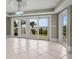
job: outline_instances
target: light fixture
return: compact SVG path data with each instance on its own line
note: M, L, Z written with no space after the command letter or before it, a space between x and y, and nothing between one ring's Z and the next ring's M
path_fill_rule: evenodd
M16 14L18 16L20 16L24 13L21 11L17 11Z
M16 0L18 4L18 6L16 14L17 16L21 16L23 13L22 9L21 11L21 6L22 0Z

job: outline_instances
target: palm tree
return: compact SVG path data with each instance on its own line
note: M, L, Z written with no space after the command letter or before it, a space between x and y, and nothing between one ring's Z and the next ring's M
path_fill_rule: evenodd
M34 25L36 25L36 24L33 20L31 23L30 21L30 25L33 29Z

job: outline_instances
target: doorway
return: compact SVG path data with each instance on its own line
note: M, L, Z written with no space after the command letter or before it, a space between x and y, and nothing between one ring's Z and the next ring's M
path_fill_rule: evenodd
M68 48L70 47L70 39L68 37L70 36L68 34L70 30L67 28L71 25L67 25L69 24L69 21L68 16L69 18L68 13L68 9L66 9L60 13L59 16L58 23L59 21L58 25L58 29L59 27L58 32L58 39L59 43L60 43L66 47L67 49L68 51L69 49Z

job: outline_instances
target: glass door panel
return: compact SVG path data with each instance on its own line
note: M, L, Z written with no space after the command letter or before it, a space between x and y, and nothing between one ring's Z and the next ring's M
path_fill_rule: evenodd
M68 29L69 31L68 26L71 26L69 25L68 24L68 18L66 14L64 17L63 15L63 35L62 44L66 47L69 52L70 50L70 39L68 37Z
M67 39L67 16L63 16L63 36L62 43L66 46L68 42L67 41L68 37Z
M18 20L14 20L14 36L18 36L18 27L19 21Z
M37 23L37 19L30 19L30 35L38 35L37 32L38 32L37 27L38 29Z
M18 18L15 18L12 20L12 27L13 29L12 29L13 34L12 34L13 36L18 36L19 37L20 36L20 37L27 37L27 38L42 38L42 39L45 38L46 39L47 38L48 39L48 20L49 18L48 17L21 17L21 18L19 18L19 21ZM18 35L20 35L18 36Z
M26 33L26 20L21 20L21 35L25 35Z
M47 39L48 35L48 18L39 18L39 35L40 37L44 37L45 38L46 37Z

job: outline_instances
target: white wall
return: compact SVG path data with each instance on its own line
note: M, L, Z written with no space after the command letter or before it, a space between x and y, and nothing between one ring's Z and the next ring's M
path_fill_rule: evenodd
M69 52L72 52L72 6L71 6L69 7L68 8L68 25L67 30L68 40L68 42L69 40L68 45L70 45L70 48L67 48L71 51Z
M11 35L11 18L6 17L6 33L7 35Z
M58 19L57 14L53 14L55 15L51 15L51 38L57 38L57 26L58 28L57 24L58 26L57 21L57 17Z

